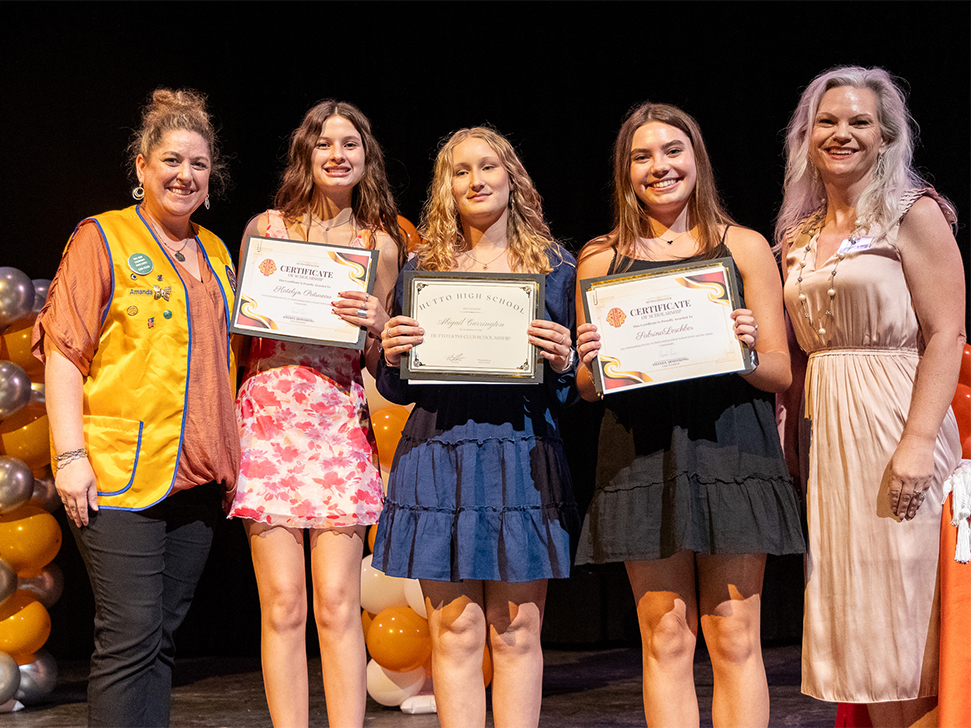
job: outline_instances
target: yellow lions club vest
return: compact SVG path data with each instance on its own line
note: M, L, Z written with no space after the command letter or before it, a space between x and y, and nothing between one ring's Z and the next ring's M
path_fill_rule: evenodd
M167 249L158 241L138 205L88 218L100 227L111 260L112 294L102 322L100 340L83 385L83 417L85 445L97 479L99 508L141 510L159 502L171 491L176 475L184 432L186 392L193 333L189 322L186 287ZM236 281L232 259L220 238L196 224L196 241L222 290L228 334ZM235 358L231 346L227 346L231 387L235 384Z

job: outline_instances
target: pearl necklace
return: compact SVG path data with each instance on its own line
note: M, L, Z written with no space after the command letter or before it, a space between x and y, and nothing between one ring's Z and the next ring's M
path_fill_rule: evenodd
M830 274L828 290L827 289L828 300L827 307L818 322L818 327L813 324L807 302L807 297L804 293L802 285L804 271L813 240L818 240L821 228L810 237L810 241L806 244L797 277L798 299L803 310L803 314L812 328L815 328L818 335L822 337L826 334L825 323L832 318L832 306L836 295L835 278L839 264L846 257L846 253L837 250L836 256L837 260ZM858 232L854 229L854 234L847 238L853 248L857 243L859 239L854 235Z

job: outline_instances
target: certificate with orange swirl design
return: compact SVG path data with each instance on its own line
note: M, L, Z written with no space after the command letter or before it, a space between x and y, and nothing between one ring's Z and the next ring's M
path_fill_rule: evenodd
M253 236L249 236L244 244L234 309L230 330L234 333L291 341L363 350L367 334L364 328L346 322L333 313L331 305L341 291L358 290L369 293L373 291L378 252L370 249Z
M730 257L687 263L678 263L645 271L623 273L580 281L586 319L597 326L601 337L601 349L592 367L597 391L604 395L636 388L706 376L753 370L752 354L735 336L731 312L742 306L735 282L735 263Z

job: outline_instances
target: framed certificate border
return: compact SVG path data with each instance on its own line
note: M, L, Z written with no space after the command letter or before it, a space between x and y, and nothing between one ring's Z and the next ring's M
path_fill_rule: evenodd
M273 339L362 350L367 336L365 329L342 320L333 313L331 303L338 298L337 291L359 289L371 294L374 286L378 254L377 250L249 235L244 244L230 332Z
M754 370L754 354L735 337L731 312L742 306L736 286L736 266L731 256L688 263L677 263L644 271L622 273L579 281L586 320L598 325L603 345L592 368L597 392L604 395L642 387L713 375ZM700 351L698 344L682 345L682 341L704 336L704 345ZM610 347L621 341L625 344L626 355ZM637 292L616 290L636 282ZM654 366L642 360L651 356L667 359L655 359ZM626 322L627 329L621 338L620 332ZM636 342L650 338L649 342L642 345ZM672 290L677 292L677 301L672 295ZM603 294L611 296L608 303Z
M544 370L538 348L529 343L526 331L530 322L541 317L544 309L545 277L540 274L406 271L404 275L403 310L405 314L419 321L424 331L425 341L402 356L400 367L401 377L420 383L542 383ZM441 339L434 347L428 345L430 340Z

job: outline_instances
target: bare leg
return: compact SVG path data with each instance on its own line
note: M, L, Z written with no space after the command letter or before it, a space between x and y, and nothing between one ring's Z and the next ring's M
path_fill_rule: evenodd
M482 673L482 662L486 639L486 620L484 602L483 582L470 580L457 583L420 580L425 599L432 644L432 663L433 683L440 725L444 728L473 728L485 726L485 690Z
M314 610L320 646L325 697L329 725L350 728L363 725L366 700L366 652L360 616L360 576L365 526L336 529L313 530L310 537L312 574L314 585Z
M765 554L713 555L697 554L696 559L699 582L699 601L700 621L712 663L714 680L712 718L714 727L745 726L755 728L768 726L769 717L769 695L761 650L760 633L761 592L765 560Z
M698 626L698 617L695 590L695 563L693 551L682 551L666 559L625 563L635 599L642 640L643 660L643 693L646 722L653 728L689 728L699 725L699 712L693 676L693 662Z
M538 725L542 698L543 657L540 639L547 587L546 579L524 583L484 582L486 612L494 670L492 689L493 715L496 728L525 728Z
M872 724L878 728L937 728L937 697L932 697L903 701L886 702L869 704L868 709Z
M302 530L268 525L246 520L245 525L250 545L260 598L261 612L261 649L264 684L271 720L276 728L300 728L308 725L309 715L308 675L306 652L306 628L307 604Z

